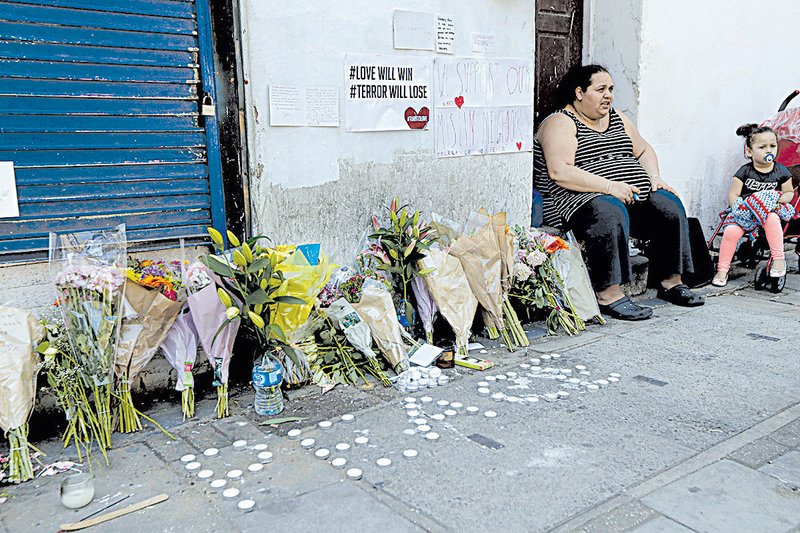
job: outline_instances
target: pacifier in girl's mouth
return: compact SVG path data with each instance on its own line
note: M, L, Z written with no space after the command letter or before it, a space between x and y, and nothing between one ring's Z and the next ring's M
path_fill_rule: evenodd
M764 156L765 162L770 163L774 161L776 155L769 153Z

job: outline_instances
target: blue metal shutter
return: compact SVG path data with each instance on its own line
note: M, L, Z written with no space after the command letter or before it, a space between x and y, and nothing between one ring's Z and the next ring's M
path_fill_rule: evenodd
M39 255L48 247L48 233L107 228L125 221L131 243L149 244L167 239L204 237L206 226L225 227L216 117L199 117L199 95L215 96L208 0L0 0L0 161L14 161L21 217L0 220L0 262Z

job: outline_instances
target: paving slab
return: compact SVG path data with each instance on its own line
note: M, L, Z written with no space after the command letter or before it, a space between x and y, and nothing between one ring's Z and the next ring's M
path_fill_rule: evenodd
M800 489L800 451L792 451L759 468L760 472L769 475L786 483L797 489Z
M776 442L769 436L757 440L746 445L728 456L729 458L751 468L757 469L769 462L788 452L790 448Z
M654 511L642 503L638 500L632 500L619 506L607 513L597 517L579 528L573 530L579 533L621 533L629 531L660 516Z
M694 531L664 516L659 515L654 518L639 526L633 529L629 530L629 533L690 533Z
M706 467L648 495L642 500L647 506L688 527L699 531L742 532L783 532L800 524L800 495L785 484L771 477L729 460L723 460Z

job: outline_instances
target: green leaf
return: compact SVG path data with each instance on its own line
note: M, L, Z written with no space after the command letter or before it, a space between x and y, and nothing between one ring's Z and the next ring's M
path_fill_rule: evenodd
M287 341L285 334L280 326L276 324L269 324L271 335L272 336L281 342L285 344Z
M301 421L307 420L307 418L299 417L280 417L268 419L258 424L264 426L269 425L277 425L285 423Z
M302 366L300 361L300 357L294 348L287 346L283 346L283 350L287 357L293 362L296 367L301 368ZM284 342L286 341L281 341Z
M277 296L273 298L274 302L286 304L297 305L303 305L307 303L306 301L300 298L292 296Z
M250 238L246 241L248 245L252 248L260 239L265 239L272 244L272 240L268 237L263 235L258 235Z
M265 268L270 265L270 257L262 257L257 259L247 267L246 272L249 273L255 273L259 272Z
M221 276L230 277L234 275L234 268L216 256L214 255L209 255L201 258L201 262L215 273Z
M259 288L246 297L245 303L250 306L261 304L265 304L270 302L270 298L265 291Z
M238 316L233 319L226 319L220 326L216 332L212 340L211 346L213 347L214 344L217 339L217 338L227 325L228 325L232 322L240 319L240 316Z

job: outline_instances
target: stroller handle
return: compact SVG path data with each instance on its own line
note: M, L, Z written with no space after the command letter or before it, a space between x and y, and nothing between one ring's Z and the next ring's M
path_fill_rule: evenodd
M786 97L779 107L778 112L780 112L784 111L792 100L800 94L800 89L796 89Z

